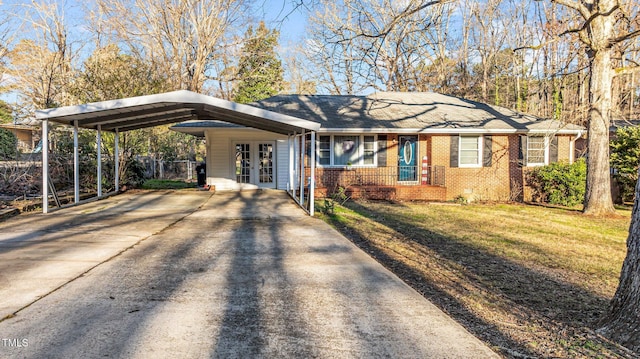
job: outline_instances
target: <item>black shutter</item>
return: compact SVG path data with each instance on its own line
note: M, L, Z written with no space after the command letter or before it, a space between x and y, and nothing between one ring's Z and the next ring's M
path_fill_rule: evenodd
M550 143L549 154L549 162L552 163L558 162L558 137L554 135L551 139Z
M483 141L483 167L491 167L492 165L492 136L490 135L485 135Z
M378 135L377 145L378 145L377 159L377 163L379 167L386 167L387 165L387 136L385 135Z
M526 135L522 135L520 136L519 147L518 162L519 166L523 166L523 167L527 165L526 153L527 151L527 137Z
M459 135L451 135L450 138L450 167L452 168L459 167L458 161L459 155Z

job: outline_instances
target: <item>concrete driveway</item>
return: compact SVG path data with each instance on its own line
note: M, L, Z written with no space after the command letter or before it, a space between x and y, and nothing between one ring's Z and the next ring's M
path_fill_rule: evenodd
M230 358L316 357L323 358L401 357L411 358L481 358L498 357L491 350L325 223L307 216L281 191L216 193L194 191L130 193L44 215L22 216L0 224L0 357L39 358Z

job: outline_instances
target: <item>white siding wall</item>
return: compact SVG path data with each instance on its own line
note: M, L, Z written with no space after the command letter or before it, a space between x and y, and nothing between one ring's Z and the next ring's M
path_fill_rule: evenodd
M235 179L233 151L233 144L237 142L266 141L275 141L275 147L276 187L279 189L286 189L288 178L288 147L287 136L254 129L211 129L204 132L207 145L207 184L216 186L216 190L227 190L250 189L257 188L257 186L248 184L238 184Z
M277 188L279 189L286 190L289 179L289 150L288 139L285 137L284 139L280 139L276 141L276 152L277 174Z

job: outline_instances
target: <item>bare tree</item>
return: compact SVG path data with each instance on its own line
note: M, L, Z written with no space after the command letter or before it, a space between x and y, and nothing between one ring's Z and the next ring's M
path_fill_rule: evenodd
M232 100L234 95L234 86L236 79L237 68L236 63L237 58L239 58L239 46L228 46L226 51L224 51L218 55L211 65L211 73L210 77L214 80L209 86L205 85L203 91L223 99Z
M614 109L613 80L616 75L638 72L637 60L629 59L633 66L626 68L618 65L623 65L621 61L616 63L616 56L623 57L628 42L638 38L640 34L640 22L638 15L640 5L635 1L605 0L550 0L571 11L572 17L567 19L567 27L559 35L573 34L586 47L590 72L589 85L587 183L584 207L584 214L603 215L614 213L610 188L609 153L609 130ZM640 351L640 184L640 180L636 186L636 196L627 243L628 252L623 265L619 285L610 306L608 313L601 322L600 333L635 351Z
M428 47L419 53L423 57L417 67L407 69L410 70L406 75L411 86L411 90L420 91L434 91L442 93L459 95L466 92L468 61L469 55L467 37L468 28L463 26L462 33L458 35L454 34L456 28L452 23L456 17L456 8L452 2L442 7L438 20L434 21L429 31L417 34L416 46L423 46Z
M480 1L474 0L467 4L472 10L471 14L475 24L472 28L472 37L473 41L471 45L477 54L480 61L480 71L479 75L481 79L481 100L484 102L489 102L489 84L491 80L492 71L495 67L496 59L497 55L503 47L506 39L506 32L511 30L512 26L508 21L512 17L506 17L501 11L501 0L491 0L483 1L481 5Z
M6 59L9 52L9 44L11 44L13 40L14 34L18 33L11 26L11 15L7 8L4 7L2 2L0 0L0 92L3 87L4 75L6 63Z
M29 34L29 39L23 39L13 48L9 54L11 62L8 73L16 79L16 87L25 100L23 105L39 108L48 108L68 104L67 86L72 76L72 54L65 17L65 9L56 2L34 2L24 5L26 26L30 27Z
M428 38L424 36L435 23L441 20L443 9L450 1L434 1L418 0L403 2L390 1L348 0L338 2L328 1L321 1L322 8L311 17L311 57L318 67L322 66L325 82L330 84L335 93L348 93L359 92L367 88L391 91L406 91L415 90L416 73L424 64L425 52L433 47L424 41Z
M247 8L244 0L97 0L97 8L92 14L92 22L95 33L103 37L111 37L113 42L126 44L128 52L139 58L152 61L160 72L168 75L174 89L187 89L201 93L214 59L223 47L224 40L233 26L240 25Z
M96 48L93 52L83 63L81 70L77 71L72 84L67 89L73 97L75 102L84 103L102 101L135 96L147 95L167 91L167 81L166 77L154 72L148 63L129 55L123 54L116 44L110 44L103 47Z
M284 52L286 57L284 58L285 72L287 75L285 92L298 94L311 95L316 94L317 90L316 88L317 82L305 68L304 63L305 65L304 51L298 46L294 47L294 48Z
M310 25L308 30L310 38L307 42L306 56L314 65L313 72L319 82L319 86L330 93L341 95L345 94L350 95L362 90L367 85L359 85L356 81L358 74L358 56L356 52L357 47L355 39L343 39L339 41L342 34L341 28L343 23L352 23L352 10L334 2L328 1L320 5L321 9L312 14L309 19Z
M560 35L573 34L586 46L589 63L590 75L589 90L587 184L584 206L584 213L594 215L602 215L614 212L610 186L609 153L609 131L613 109L612 86L614 74L638 70L640 68L630 69L615 69L612 57L622 44L640 35L640 26L637 15L639 6L636 1L604 0L550 0L571 11L571 18L567 19L568 26Z
M607 315L603 318L599 332L636 352L640 354L640 179L635 186L635 201L632 213L631 223L627 240L627 254L623 264L618 288L611 302Z

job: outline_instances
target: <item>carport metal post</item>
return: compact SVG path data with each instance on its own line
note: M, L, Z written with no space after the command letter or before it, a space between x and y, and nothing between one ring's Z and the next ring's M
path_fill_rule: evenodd
M290 149L290 181L291 179L290 189L292 197L297 200L296 195L296 184L295 182L298 169L296 167L296 153L297 135L295 132L291 138Z
M97 147L97 195L98 197L102 197L102 165L101 142L102 142L101 135L101 127L100 123L97 127L96 141Z
M314 217L314 202L315 194L314 196L315 188L315 166L316 144L315 140L316 136L316 131L311 131L311 137L310 142L311 140L310 161L310 172L309 195L309 215Z
M291 193L292 193L294 186L294 155L293 150L294 152L293 140L295 137L295 131L293 134L288 136L289 158L289 182L287 190Z
M48 179L49 175L48 150L49 146L48 135L48 120L44 119L42 122L42 175L43 181L42 194L43 198L42 209L43 213L48 213L48 185L49 187Z
M74 203L79 203L80 199L80 193L79 195L80 190L79 177L79 152L78 129L78 121L74 119L74 129L73 134L74 146L73 150L74 166Z
M114 174L114 180L115 192L117 193L119 190L119 156L120 158L119 149L119 131L116 127L114 137L114 169L115 173Z
M300 164L300 197L299 201L300 205L304 207L304 194L305 176L304 165L305 143L305 132L303 128L300 137L300 146L299 150Z

